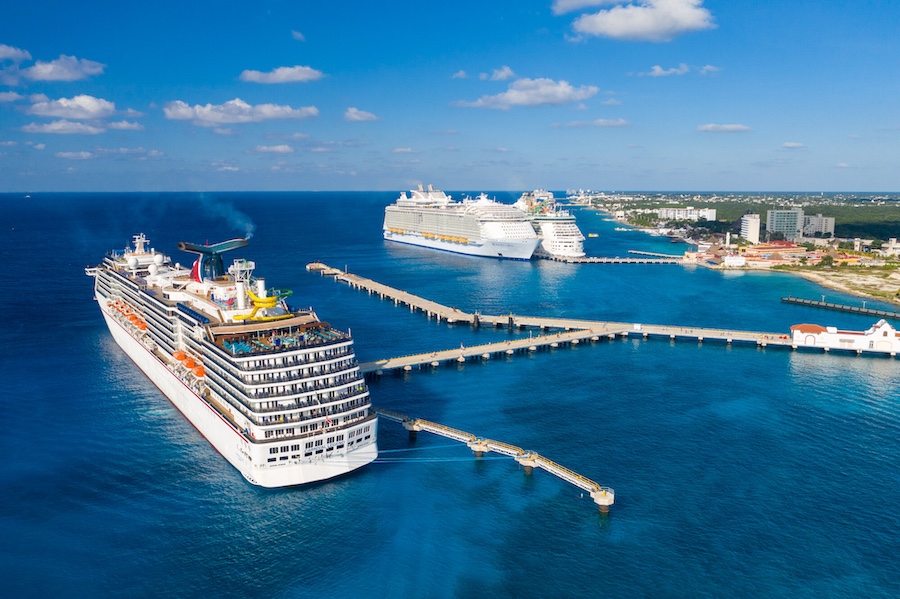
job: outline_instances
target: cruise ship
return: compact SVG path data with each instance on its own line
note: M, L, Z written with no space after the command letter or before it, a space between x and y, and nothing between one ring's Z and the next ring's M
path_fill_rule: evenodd
M526 215L509 205L490 200L483 192L475 200L468 198L460 202L454 202L445 192L434 189L431 184L425 190L421 185L408 195L403 191L395 203L386 207L383 227L384 239L425 247L471 255L512 259L529 260L540 242Z
M575 216L568 211L557 208L552 193L541 190L523 193L513 206L527 214L536 233L540 236L541 242L534 255L549 257L576 258L584 257L585 253L583 248L584 236L577 225Z
M108 253L99 266L86 268L86 274L94 278L94 295L114 340L203 436L251 484L271 488L306 484L348 473L377 458L377 421L363 376L359 370L350 335L320 321L313 309L294 310L285 301L291 292L267 289L264 279L253 276L254 262L238 259L225 269L223 254L249 245L241 238L210 245L179 242L178 249L197 256L191 267L184 267L149 246L147 238L142 234L133 237L133 247Z

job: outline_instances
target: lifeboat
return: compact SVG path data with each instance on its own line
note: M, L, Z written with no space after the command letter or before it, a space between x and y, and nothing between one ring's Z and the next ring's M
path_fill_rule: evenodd
M201 365L197 365L192 371L195 376L200 377L204 377L205 375L205 368Z
M142 331L146 331L147 330L147 326L145 322L141 321L140 320L137 324L138 329Z
M181 361L185 360L187 356L186 355L182 350L176 350L172 355L173 358L179 361Z
M194 368L197 365L193 358L187 357L184 361L183 363L186 368L190 370Z

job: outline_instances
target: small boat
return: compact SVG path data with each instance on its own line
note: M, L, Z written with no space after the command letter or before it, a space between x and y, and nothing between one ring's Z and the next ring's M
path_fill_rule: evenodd
M596 233L589 233L588 236L590 238L596 238L600 236Z

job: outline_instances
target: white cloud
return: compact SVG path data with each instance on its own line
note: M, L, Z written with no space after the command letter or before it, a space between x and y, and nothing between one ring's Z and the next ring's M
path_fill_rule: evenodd
M96 148L96 153L102 155L114 154L123 155L142 155L147 153L146 149L142 147L134 148L127 148L122 147L118 148Z
M44 94L40 93L38 94L33 94L28 97L28 100L33 103L45 102L49 101L49 97Z
M34 149L39 150L44 150L46 147L46 145L42 143L38 143L34 144L31 144Z
M704 132L743 132L750 131L751 127L741 124L715 124L712 123L708 124L704 124L697 127L697 131Z
M137 122L130 122L126 120L121 120L123 121L112 122L108 124L108 128L116 130L144 130L144 126Z
M700 75L706 75L715 73L721 71L721 68L711 65L704 65L700 70Z
M782 145L783 148L788 149L799 149L807 147L802 143L800 142L784 142Z
M191 106L180 100L167 103L163 108L166 118L173 120L191 120L196 125L209 127L225 124L245 123L279 119L300 119L319 115L317 107L312 106L296 108L286 105L263 104L251 105L238 98L236 98L219 105L208 104Z
M257 146L255 151L260 153L264 153L285 154L294 152L294 148L285 144L280 145L268 146Z
M631 125L628 121L619 117L618 119L597 119L590 121L574 121L561 126L570 127L621 127Z
M79 152L59 152L55 154L56 157L71 160L85 160L94 158L96 154L86 151L81 151Z
M46 124L41 124L31 123L22 127L21 130L28 133L74 134L99 134L105 132L104 128L97 127L77 122L73 122L63 119Z
M580 101L593 96L600 90L594 86L582 86L576 89L566 81L555 81L547 78L531 79L518 79L511 83L507 91L493 96L484 96L473 102L458 102L459 106L487 108L505 110L515 106L557 105Z
M13 102L24 98L25 97L15 92L0 92L0 102Z
M412 149L407 147L408 148L395 148L392 152L392 153L397 154L411 154L415 153Z
M616 105L620 105L621 103L622 102L617 99L613 98L608 99L601 102L602 105L609 105L611 106Z
M496 81L501 81L510 79L516 76L515 74L509 66L505 65L499 69L494 69L491 76L491 80Z
M0 44L0 61L9 61L17 64L26 60L31 60L32 56L27 50L23 50L18 48L2 44Z
M37 61L35 65L21 71L22 75L29 79L39 81L74 81L84 79L94 75L98 75L102 73L106 65L98 62L84 59L79 59L73 56L60 55L59 59L49 62Z
M218 166L216 170L219 172L236 172L240 170L239 167L228 165L221 165L223 166Z
M658 65L654 65L649 72L638 74L641 76L660 77L674 75L682 75L688 73L690 69L685 63L681 63L678 67L673 67L665 70Z
M466 79L468 76L465 70L460 70L458 71L452 75L452 78L457 79Z
M374 114L370 112L360 110L354 107L350 107L345 111L344 116L345 120L353 122L362 121L371 121L378 120L378 117Z
M845 162L841 162L834 165L838 168L842 168L841 169L845 168L849 168L851 166L847 163Z
M12 147L17 145L17 142L13 141L0 141L0 147Z
M233 136L237 134L237 132L230 128L222 127L216 127L211 130L216 134L225 137L229 136Z
M320 79L324 76L322 72L307 66L302 66L299 65L291 67L279 67L270 72L266 73L254 70L244 70L239 77L241 81L268 84L302 82L312 81Z
M115 104L106 100L87 95L79 95L70 99L66 98L50 101L37 102L30 107L27 112L38 116L57 117L72 119L85 120L106 118L115 112Z
M710 12L702 6L703 0L642 0L637 4L617 0L612 8L581 16L574 21L573 27L579 34L626 40L639 41L667 42L682 34L716 27ZM575 3L579 8L585 6L587 2ZM594 1L591 5L602 4ZM571 2L560 2L565 5Z
M295 30L291 30L291 35L294 40L301 41L305 41L305 36L300 32Z

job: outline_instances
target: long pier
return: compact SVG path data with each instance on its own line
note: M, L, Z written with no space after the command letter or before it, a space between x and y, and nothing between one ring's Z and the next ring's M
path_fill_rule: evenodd
M834 303L788 296L781 298L781 302L845 312L859 314L869 315L895 319L900 319L900 313L889 311Z
M424 431L451 439L466 444L475 454L478 459L486 452L495 452L512 458L523 467L526 474L530 474L536 466L587 492L599 507L600 512L608 512L610 507L614 502L615 494L613 489L602 485L537 453L524 450L520 447L496 440L480 438L472 434L437 423L421 419L413 419L405 415L385 409L376 409L379 416L401 424L409 433L412 439L418 431Z
M638 258L630 257L590 257L586 256L580 257L546 256L539 256L543 259L567 263L588 264L682 264L684 261L682 257L659 254L656 256L667 256L652 258L642 257Z

